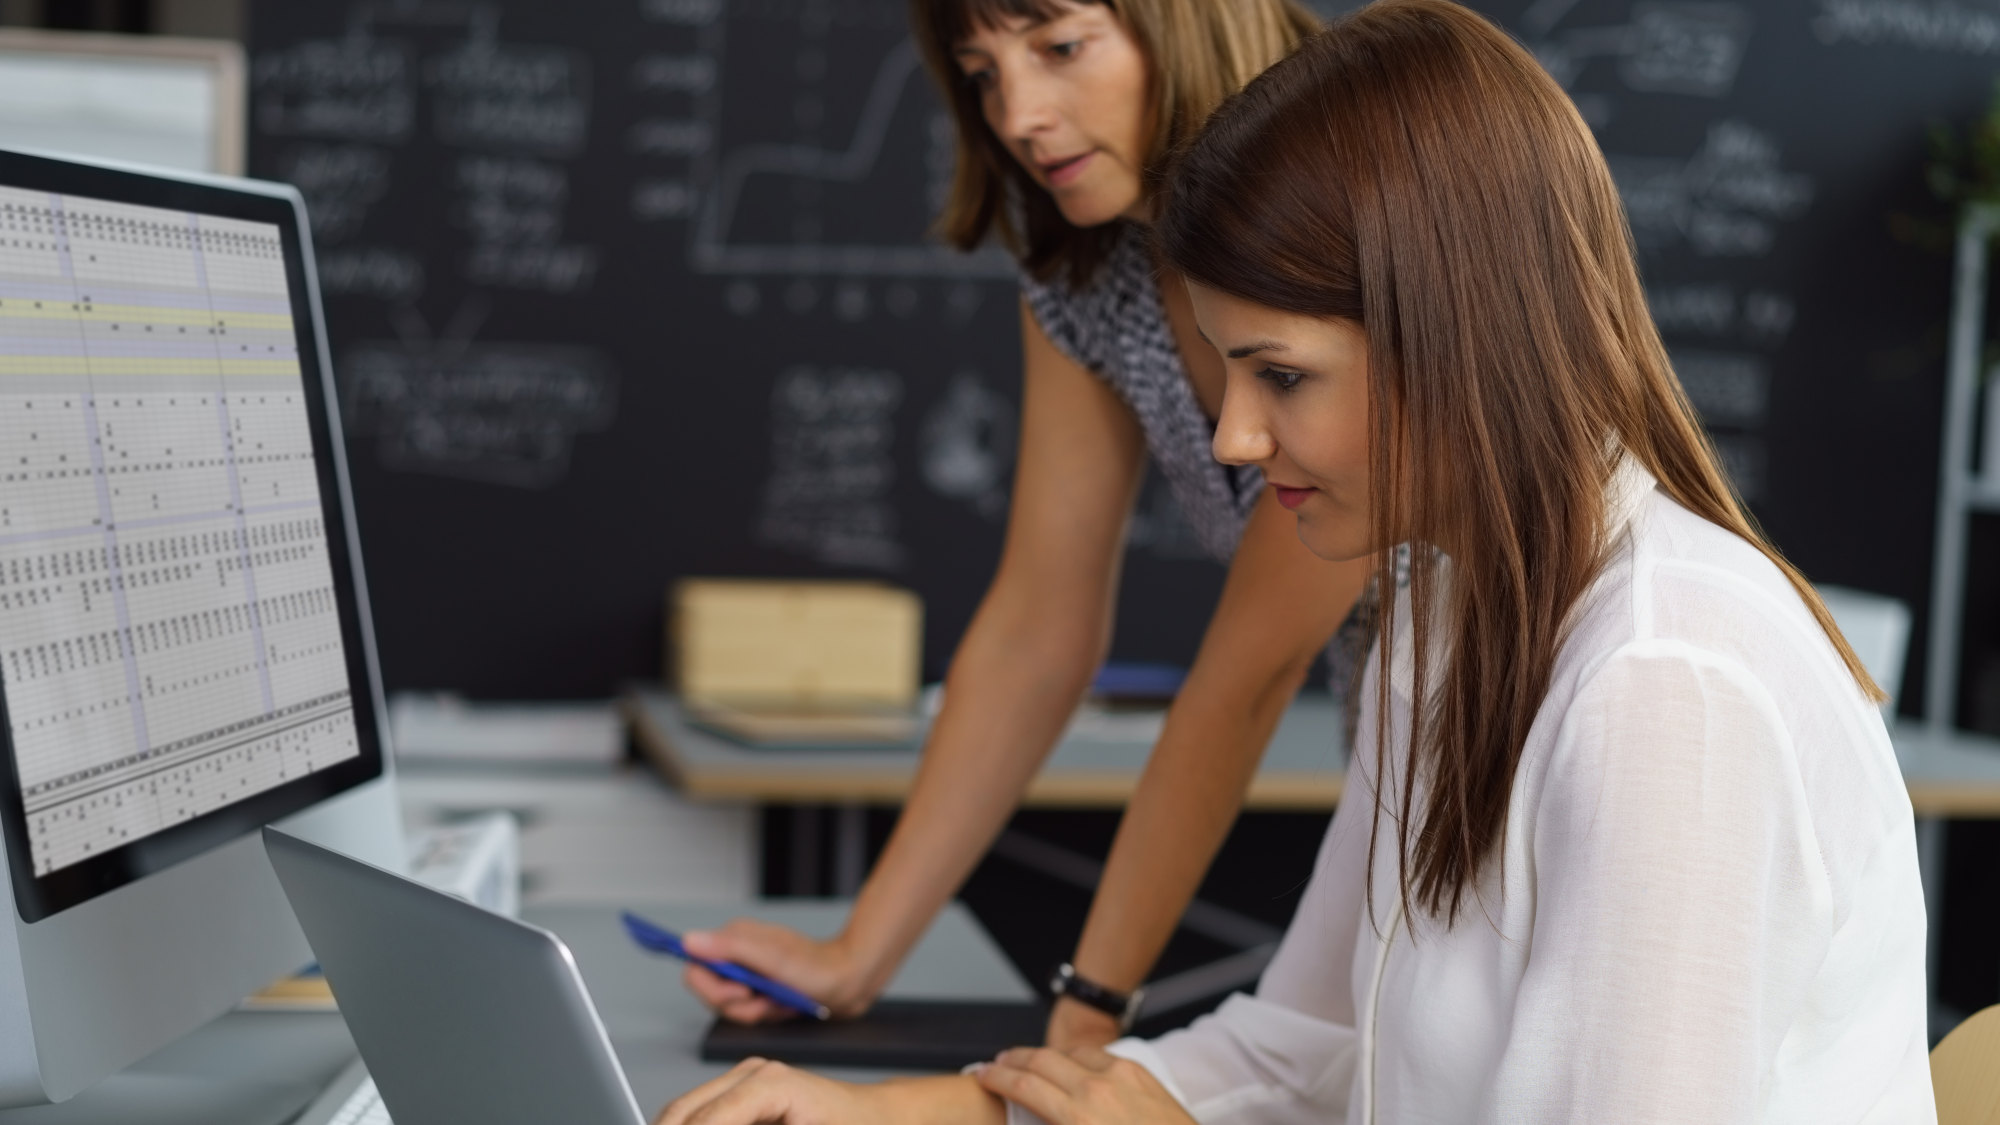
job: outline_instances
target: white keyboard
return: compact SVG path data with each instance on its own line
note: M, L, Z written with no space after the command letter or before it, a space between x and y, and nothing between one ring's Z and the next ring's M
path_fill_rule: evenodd
M391 1118L362 1062L357 1059L329 1084L303 1113L291 1125L392 1125Z
M367 1079L360 1084L333 1114L327 1125L392 1125L391 1119L386 1108L379 1097L373 1079Z

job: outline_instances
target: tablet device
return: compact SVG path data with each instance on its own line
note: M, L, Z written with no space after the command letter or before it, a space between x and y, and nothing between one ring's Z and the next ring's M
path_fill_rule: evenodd
M702 1041L701 1059L711 1062L732 1062L754 1056L806 1067L840 1066L907 1070L956 1071L973 1062L989 1061L1008 1047L1041 1045L1049 1013L1044 1006L1031 1002L915 1000L882 1000L860 1019L823 1022L805 1020L747 1025L716 1019Z

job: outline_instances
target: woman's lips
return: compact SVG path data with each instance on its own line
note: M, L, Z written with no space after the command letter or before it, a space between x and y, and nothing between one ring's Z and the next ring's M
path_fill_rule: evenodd
M1277 500L1284 507L1289 510L1296 510L1317 490L1310 488L1297 488L1278 485L1273 485Z
M1043 168L1051 187L1063 187L1069 185L1082 175L1083 171L1095 154L1094 152L1087 152L1075 157Z

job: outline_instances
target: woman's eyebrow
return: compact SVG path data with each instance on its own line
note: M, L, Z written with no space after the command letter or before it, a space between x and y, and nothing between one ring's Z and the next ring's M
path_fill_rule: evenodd
M1259 340L1230 349L1224 354L1231 359L1239 359L1263 352L1274 351L1281 352L1289 350L1288 346L1281 342L1269 340Z

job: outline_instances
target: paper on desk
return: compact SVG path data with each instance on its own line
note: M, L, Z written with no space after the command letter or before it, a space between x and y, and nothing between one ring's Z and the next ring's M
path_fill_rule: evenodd
M625 744L622 719L614 701L546 703L474 703L449 694L399 693L390 702L391 742L399 759L411 760L612 764L622 759Z

